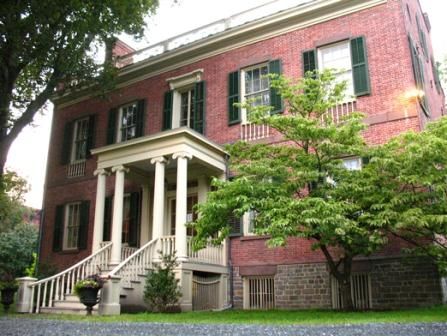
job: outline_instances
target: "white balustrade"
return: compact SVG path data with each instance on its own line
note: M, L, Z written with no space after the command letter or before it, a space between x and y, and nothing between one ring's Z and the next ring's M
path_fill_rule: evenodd
M270 127L267 125L259 125L251 123L240 124L240 139L243 141L248 141L246 142L253 141L263 139L271 136Z
M117 277L117 276L121 278L121 285L124 287L131 287L131 282L138 280L139 275L145 275L148 270L152 268L152 262L156 254L157 238L147 243L139 249L124 260L109 273L109 277Z
M228 29L236 27L257 19L262 18L274 13L289 9L289 8L301 6L315 0L283 0L281 1L273 0L268 2L233 15L227 18L215 21L205 25L181 34L139 50L116 58L116 65L118 68L154 57L177 48L211 36L222 32Z
M337 124L343 121L343 118L356 111L356 102L357 101L353 100L352 101L348 101L341 103L338 104L327 110L327 111L322 117L322 122L324 122L325 118L329 117L332 121L333 123Z
M84 160L81 161L68 164L67 173L67 177L70 178L78 177L83 176L85 175L86 161Z
M121 260L125 260L138 250L139 249L135 247L123 246L121 252Z
M29 313L39 313L41 308L52 307L54 301L65 299L65 296L73 293L76 282L94 274L99 274L101 270L106 269L110 259L110 254L112 243L108 242L96 252L68 269L48 278L40 280L30 284L31 292L32 293L30 297L31 301L29 306L30 308Z
M172 255L176 252L175 247L175 236L165 236L160 238L160 250L163 256L164 255Z
M217 246L210 243L208 243L206 247L198 251L194 251L192 247L192 241L190 237L188 239L188 256L190 261L205 263L221 265L225 265L225 261L224 248L222 244Z

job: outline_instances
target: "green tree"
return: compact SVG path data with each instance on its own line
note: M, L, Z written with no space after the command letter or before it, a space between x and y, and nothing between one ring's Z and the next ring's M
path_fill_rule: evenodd
M181 296L181 292L179 286L179 279L175 279L174 267L178 266L175 256L171 255L164 255L164 257L160 251L161 262L157 263L154 269L147 274L144 295L144 299L151 309L152 311L159 312L164 312L175 311L178 307L178 301Z
M20 177L14 172L7 170L3 177L3 184L0 184L0 233L8 231L12 229L17 225L23 222L24 215L30 210L23 205L23 197L28 189L27 181Z
M28 224L19 224L11 230L0 233L0 281L3 283L9 283L13 282L15 278L26 275L26 270L33 262L35 253L37 248L38 232L36 228Z
M110 64L105 66L97 64L94 59L95 46L99 42L109 43L115 35L123 32L137 36L142 34L145 15L153 12L158 5L158 0L129 0L125 1L115 0L107 1L87 0L83 1L73 0L30 0L26 1L4 0L0 7L0 178L3 173L8 151L12 143L24 127L32 122L35 115L54 93L58 84L64 83L64 89L70 89L71 84L82 85L91 84L101 71L111 69Z
M388 143L378 148L368 168L372 180L377 189L374 193L376 214L375 219L378 225L386 226L391 234L405 240L413 247L410 251L430 257L436 262L443 273L447 273L447 137L447 118L443 117L439 121L428 124L426 129L421 132L407 132L393 139Z
M228 218L233 215L240 217L249 210L257 213L254 225L257 234L270 236L269 246L285 245L288 237L302 237L313 241L313 249L319 249L326 258L331 273L339 282L345 309L353 309L350 287L350 278L353 258L360 255L368 255L380 249L387 241L386 233L382 226L375 223L371 215L376 200L363 196L372 194L374 188L369 182L367 170L349 170L344 167L340 158L347 156L363 157L368 153L360 132L365 128L362 122L363 114L353 113L336 122L326 111L342 101L345 83L334 84L334 76L329 70L319 74L308 73L305 78L294 81L280 77L272 77L271 84L283 99L289 113L270 115L268 107L248 107L251 121L257 124L265 124L282 135L284 141L273 145L265 144L252 144L241 142L227 147L231 157L230 168L236 176L228 181L214 180L215 191L211 192L206 203L199 205L199 219L193 224L197 231L194 247L201 248L209 238L215 237L214 242L220 242L229 232Z

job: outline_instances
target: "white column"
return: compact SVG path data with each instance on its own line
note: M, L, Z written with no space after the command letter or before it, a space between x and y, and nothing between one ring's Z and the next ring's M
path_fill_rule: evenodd
M176 236L175 234L176 243L177 259L180 261L187 260L187 236L186 238L187 231L185 225L187 221L187 171L188 159L192 159L192 155L186 152L181 152L173 154L173 159L177 159L177 172L176 195Z
M111 258L110 263L113 265L118 265L121 261L122 234L123 212L124 187L125 177L125 173L129 171L128 169L123 166L117 166L112 168L112 170L115 174L115 189L113 207L112 235L112 243Z
M155 178L154 185L153 208L152 239L162 238L163 233L165 206L165 167L168 161L163 157L152 158L151 163L155 165Z
M97 169L94 173L95 176L97 176L97 182L96 199L95 208L94 227L92 249L93 253L100 249L100 244L103 238L104 220L104 213L106 190L106 179L108 172L104 169Z
M150 210L149 212L150 205L149 207L150 201L150 189L148 184L144 184L142 187L142 198L141 221L140 244L140 246L142 246L148 242L149 242L151 234L150 229Z

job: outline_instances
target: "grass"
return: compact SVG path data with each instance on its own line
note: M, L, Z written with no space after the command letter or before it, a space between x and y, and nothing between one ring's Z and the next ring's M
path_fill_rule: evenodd
M436 307L415 309L409 310L387 311L375 312L377 311L361 312L343 312L319 310L308 310L294 311L286 310L254 311L232 310L220 312L192 312L177 314L157 314L151 313L123 314L119 316L97 316L89 317L78 315L25 315L11 314L11 316L18 317L31 317L41 319L49 319L102 322L156 322L179 323L198 323L221 324L280 324L284 325L313 324L348 324L371 323L389 323L393 322L404 323L427 322L447 322L447 306L438 306Z

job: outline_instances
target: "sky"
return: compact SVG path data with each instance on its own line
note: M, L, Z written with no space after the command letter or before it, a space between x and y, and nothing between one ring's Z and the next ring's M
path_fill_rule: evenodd
M157 14L148 20L149 29L141 41L136 42L129 38L123 38L127 43L138 49L153 44L211 22L221 19L262 4L272 2L268 0L179 0L175 3L171 0L160 0L160 5ZM25 203L29 206L36 208L41 208L42 202L44 183L52 114L52 107L50 103L47 108L37 115L32 125L25 128L13 144L8 156L7 167L15 171L29 182L30 189L25 198ZM432 27L431 36L436 60L441 61L447 54L447 25L445 21L445 15L447 11L447 0L419 0L424 11L428 13ZM280 0L287 3L299 0Z

